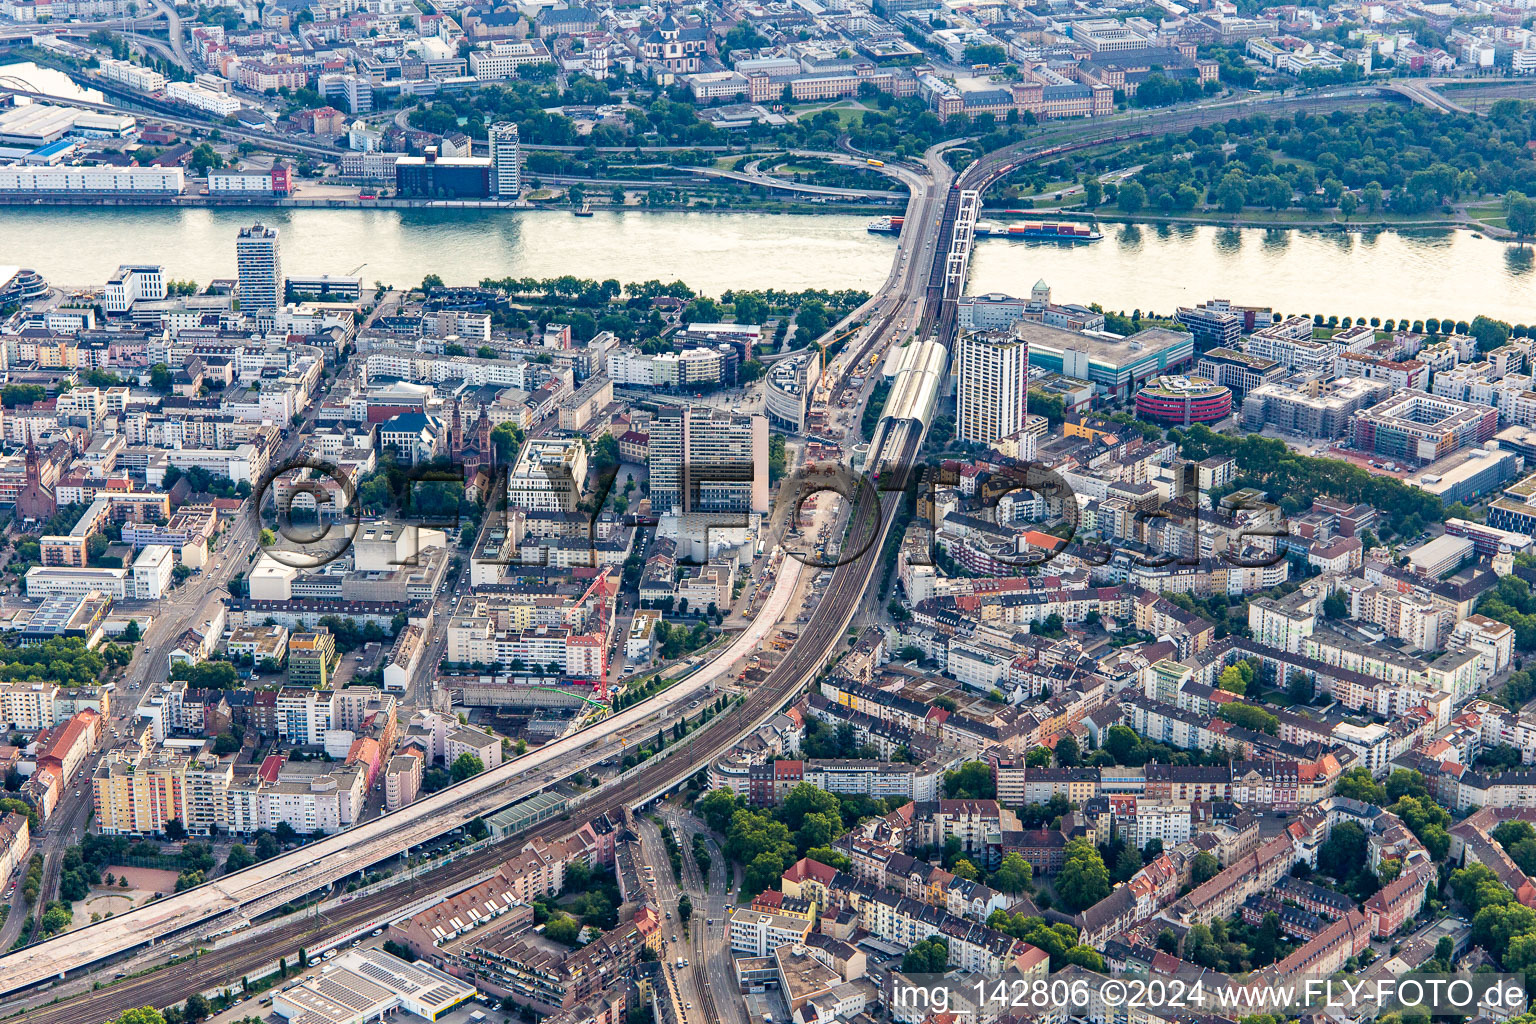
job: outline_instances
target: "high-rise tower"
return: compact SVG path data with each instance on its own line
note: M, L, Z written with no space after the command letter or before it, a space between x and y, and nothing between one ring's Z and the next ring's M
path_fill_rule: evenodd
M241 228L237 238L237 269L241 310L246 313L275 312L281 307L284 296L284 279L282 275L278 231L258 223L248 228Z

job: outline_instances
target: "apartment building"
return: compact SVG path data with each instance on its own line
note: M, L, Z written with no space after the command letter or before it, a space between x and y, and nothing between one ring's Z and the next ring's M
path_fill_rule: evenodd
M250 227L240 229L236 243L236 258L242 311L275 313L283 306L284 288L278 232L258 222Z
M288 638L288 677L290 682L299 686L308 686L320 691L325 689L332 669L336 662L335 638L329 631L322 628L312 631L293 632Z
M985 330L963 334L957 343L956 370L958 404L957 437L962 440L988 445L1023 429L1027 412L1027 396L1029 384L1029 343L1009 330Z
M1399 460L1415 466L1429 463L1458 451L1490 440L1499 427L1497 409L1477 406L1416 391L1408 391L1387 399L1370 408L1357 411L1352 418L1352 443L1356 449Z
M533 438L525 443L508 481L507 501L510 506L535 511L573 512L582 495L587 475L587 454L580 437L563 438Z
M805 917L762 912L751 909L738 909L729 919L729 940L732 953L741 956L763 957L772 955L780 946L791 944L803 944L814 923Z
M419 793L424 772L424 759L414 754L406 753L391 757L385 770L385 808L390 812L413 803Z

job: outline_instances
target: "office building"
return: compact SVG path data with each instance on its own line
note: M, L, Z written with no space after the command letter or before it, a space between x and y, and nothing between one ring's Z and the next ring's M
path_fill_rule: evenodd
M1243 329L1243 316L1224 305L1212 304L1193 307L1179 307L1175 314L1176 320L1190 330L1195 337L1197 350L1204 352L1209 349L1235 346L1240 339Z
M1405 480L1410 485L1437 496L1447 505L1458 501L1471 502L1485 494L1502 488L1517 478L1523 466L1522 458L1513 452L1501 449L1495 440L1478 447L1466 449L1431 464Z
M1031 365L1069 377L1092 382L1101 396L1111 400L1131 397L1143 382L1160 374L1173 372L1191 361L1194 355L1194 335L1159 327L1148 328L1124 338L1105 333L1089 334L1055 328L1047 324L1024 321L1014 329L1028 342Z
M237 270L241 308L244 313L275 312L281 307L284 294L278 231L258 223L248 228L242 228L237 237Z
M156 265L126 265L120 266L107 283L104 308L107 313L128 312L136 301L159 301L166 297L166 287L163 267Z
M650 498L653 510L660 513L678 509L687 512L767 512L769 504L768 473L768 425L766 417L704 408L674 408L661 409L653 421L649 435Z
M1229 348L1215 347L1197 357L1195 369L1198 375L1230 389L1238 403L1251 391L1263 384L1281 381L1286 375L1285 369L1276 361Z
M957 347L958 439L987 445L1022 430L1027 412L1027 395L1029 379L1029 343L1011 331L976 331L962 336Z
M520 168L520 142L518 126L513 122L500 122L489 127L489 140L492 163L492 190L496 196L504 198L517 198L520 194L521 183Z
M1474 540L1447 534L1432 539L1408 552L1409 565L1416 571L1432 577L1442 577L1458 568L1464 561L1475 557L1476 546Z
M1151 42L1146 36L1120 21L1109 18L1075 21L1071 28L1071 39L1096 54L1124 53L1150 48Z
M1138 417L1161 424L1187 426L1196 423L1212 424L1228 416L1232 409L1232 395L1228 388L1201 377L1177 375L1162 375L1142 388L1135 397L1135 407Z
M26 594L30 599L59 595L78 596L98 591L120 601L128 597L128 570L121 568L105 568L64 566L56 567L35 566L28 570L25 579Z
M485 199L491 196L492 162L491 158L457 157L440 157L434 147L428 147L423 157L402 156L395 163L396 188L402 198L465 199Z

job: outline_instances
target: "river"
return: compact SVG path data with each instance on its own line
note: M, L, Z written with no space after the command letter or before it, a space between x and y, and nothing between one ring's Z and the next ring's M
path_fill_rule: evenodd
M567 274L596 279L682 281L712 296L732 288L877 288L889 270L895 240L866 233L867 217L595 210L591 218L577 218L568 211L437 211L187 208L49 208L0 208L0 263L24 264L59 285L101 284L122 263L162 263L169 277L202 282L235 275L235 239L238 228L259 219L279 230L283 272L291 275L356 274L368 284L414 285L433 272L450 284L471 284L487 277L551 277Z
M991 239L980 240L973 258L969 291L1026 294L1037 280L1045 279L1056 302L1099 303L1108 310L1171 313L1178 305L1194 305L1214 297L1274 308L1277 312L1402 319L1448 318L1467 321L1480 313L1517 323L1536 323L1536 279L1530 247L1520 248L1463 230L1410 233L1315 232L1180 225L1135 226L1104 224L1102 242L1070 246Z
M865 216L623 211L598 211L589 219L553 211L439 211L164 208L0 208L0 262L32 267L56 285L100 284L122 262L161 263L172 278L202 281L233 276L236 228L260 218L280 229L285 274L357 273L367 283L414 284L434 272L451 284L474 283L485 277L573 275L631 281L680 279L708 294L742 287L875 289L888 273L895 239L865 232ZM1461 231L1362 234L1222 228L1104 225L1105 239L1077 247L981 239L974 256L969 291L1026 294L1037 279L1045 278L1058 302L1099 303L1108 309L1162 312L1216 297L1293 312L1357 316L1470 319L1479 312L1519 323L1536 322L1536 277L1530 251Z

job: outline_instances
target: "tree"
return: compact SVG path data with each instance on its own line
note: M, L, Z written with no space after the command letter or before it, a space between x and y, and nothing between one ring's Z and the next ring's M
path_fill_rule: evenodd
M1503 321L1493 319L1482 315L1477 315L1470 324L1470 334L1477 340L1478 350L1485 352L1498 348L1508 342L1510 335L1510 325Z
M166 821L164 830L167 837L174 841L181 841L186 839L187 833L183 822L178 818L171 818Z
M792 788L781 803L777 817L790 831L798 831L809 814L823 814L841 822L841 806L836 796L809 783L801 783Z
M1191 882L1197 887L1219 874L1221 870L1220 864L1216 857L1207 852L1202 851L1195 856L1191 863Z
M157 1009L151 1006L146 1006L126 1010L116 1018L108 1024L167 1024L164 1015Z
M1522 192L1511 190L1503 197L1503 208L1507 229L1514 234L1519 242L1523 245L1524 240L1536 234L1536 199L1529 198Z
M171 389L172 375L169 366L164 363L155 363L150 370L150 384L155 391L167 392Z
M1140 737L1129 727L1122 725L1113 725L1108 729L1103 742L1103 749L1110 754L1117 765L1130 765L1135 751L1140 745Z
M1095 904L1111 892L1109 873L1096 847L1084 840L1074 840L1065 847L1066 861L1056 880L1056 891L1071 909L1080 911Z
M787 866L785 858L776 852L767 851L759 854L747 865L743 879L743 888L750 893L759 893L776 885Z
M121 636L122 640L127 643L137 643L141 638L141 631L136 619L130 619Z
M1224 176L1212 192L1212 200L1225 213L1236 214L1241 212L1247 200L1247 189L1242 173L1235 171Z
M696 811L714 832L725 833L736 811L741 807L740 801L730 789L720 788L710 792L700 799L696 805Z
M902 963L902 973L909 975L916 974L941 974L948 968L949 956L947 940L938 936L933 936L914 945L904 953Z
M946 772L943 780L946 797L950 799L995 799L996 793L995 781L990 765L980 761L971 761L964 764L957 770Z
M242 869L256 863L256 859L244 844L236 843L231 847L223 869L226 874Z
M1323 601L1323 610L1326 617L1334 619L1344 619L1349 617L1350 611L1349 601L1343 590L1335 590Z
M1146 189L1138 182L1131 180L1120 185L1117 192L1117 204L1125 213L1133 215L1141 211L1145 206L1147 198Z
M1237 665L1230 665L1223 669L1218 678L1217 684L1218 688L1241 696L1246 693L1247 683Z
M454 782L460 782L479 774L486 769L482 761L477 755L466 751L458 756L450 767L449 774Z
M1061 736L1055 748L1055 757L1058 765L1062 767L1071 767L1079 765L1081 761L1079 746L1075 738L1069 735Z
M544 935L547 939L570 946L574 946L578 944L581 925L573 918L563 913L546 921L544 928Z
M1027 753L1025 758L1027 767L1038 768L1045 768L1051 766L1053 755L1049 748L1038 746L1033 748Z
M734 317L735 322L743 324L760 324L769 316L770 308L767 301L757 292L736 292L733 296Z
M1279 734L1279 719L1256 705L1229 702L1217 708L1217 716L1236 725L1272 735Z
M1384 192L1380 182L1372 181L1360 190L1360 198L1369 213L1374 214L1381 212L1384 200Z
M1389 776L1384 786L1387 800L1400 801L1406 796L1419 800L1429 800L1428 787L1422 775L1416 771L1404 769L1396 769Z
M1367 862L1365 830L1355 821L1342 821L1334 827L1327 840L1318 850L1317 865L1320 870L1341 881L1354 875Z
M1362 765L1350 769L1341 775L1335 790L1337 795L1370 804L1383 805L1387 803L1386 789L1376 782L1370 770Z
M848 870L851 866L851 862L848 857L832 847L819 847L806 850L805 855L808 859L813 860L844 871Z
M1031 892L1033 888L1032 881L1032 866L1017 853L1010 853L1005 857L997 870L993 872L988 881L991 887L1001 892L1012 895Z
M1306 672L1297 672L1292 675L1287 685L1287 699L1294 704L1308 704L1314 699L1316 694L1315 681L1312 675Z
M1000 44L969 44L963 49L964 61L973 65L993 65L1006 63L1007 59L1006 50Z
M492 429L492 441L496 451L496 458L502 462L510 462L513 456L522 443L524 434L520 427L509 421L505 421Z

